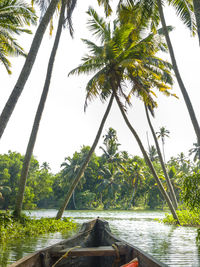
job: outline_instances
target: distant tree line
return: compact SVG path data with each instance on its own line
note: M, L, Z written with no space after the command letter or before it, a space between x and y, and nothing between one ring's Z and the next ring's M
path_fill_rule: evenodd
M125 151L120 151L120 145L118 142L116 131L111 127L103 137L103 145L100 147L103 155L97 156L94 152L82 179L74 191L67 209L129 209L135 207L152 208L150 209L163 208L166 204L149 169L145 163L144 159L138 156L131 156ZM90 146L83 146L79 152L75 152L72 157L67 156L61 166L61 171L56 174L52 173L48 163L44 162L41 166L36 158L32 157L25 192L23 205L24 209L48 208L54 208L58 209L63 202L64 198L70 187L72 182L90 150ZM15 205L19 181L24 157L19 153L10 151L6 154L0 154L0 209L13 209ZM173 185L178 202L181 203L184 196L187 203L189 191L188 180L192 184L192 179L194 172L198 173L199 166L199 162L195 163L186 158L182 152L176 157L172 157L167 163L168 174ZM164 185L167 190L167 188L162 169L160 165L156 151L154 147L150 146L149 152L152 163ZM182 197L180 200L180 192L182 192Z

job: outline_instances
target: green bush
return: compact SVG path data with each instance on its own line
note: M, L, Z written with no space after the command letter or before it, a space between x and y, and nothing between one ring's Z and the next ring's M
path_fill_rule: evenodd
M184 202L189 208L191 210L198 212L200 211L200 170L199 170L195 172L194 171L192 175L185 177L185 180L184 178L181 194L181 198Z
M196 212L187 210L177 210L177 213L181 226L200 226L200 214ZM162 220L163 223L172 224L176 224L176 220L174 220L173 216L170 214L165 214L165 218L163 219Z
M24 215L18 220L15 219L10 212L1 212L0 215L0 240L4 240L2 241L9 240L15 238L24 238L28 236L37 236L46 233L61 232L65 232L75 230L77 225L76 224L71 218L64 218L61 220L57 220L53 218L51 218L31 219L30 217Z

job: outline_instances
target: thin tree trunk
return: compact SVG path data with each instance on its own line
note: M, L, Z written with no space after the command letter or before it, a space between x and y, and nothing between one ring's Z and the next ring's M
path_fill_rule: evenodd
M161 182L148 156L140 139L138 135L130 123L126 115L119 99L115 91L113 89L115 97L116 100L122 115L128 127L136 139L137 142L140 148L145 160L153 175L163 196L166 200L169 208L172 214L174 219L176 220L178 224L180 224L179 220L173 205L170 199Z
M43 90L41 97L35 117L32 129L27 148L24 160L20 178L19 189L17 197L15 209L14 213L16 217L20 217L22 209L24 194L29 167L31 158L36 140L39 127L46 100L48 95L53 68L55 58L61 34L64 21L65 5L66 0L62 1L62 6L59 21L56 35L49 62L47 70L46 78Z
M75 196L75 189L73 192L73 202L74 208L76 211L77 207L76 209Z
M22 92L26 82L31 72L34 63L43 37L48 24L54 13L59 0L52 0L49 6L38 27L31 45L29 52L16 84L1 114L0 119L0 139L2 135L11 116L13 111Z
M199 45L200 43L200 1L198 0L193 0L194 9L195 19L196 17L197 30L199 41Z
M138 179L136 178L137 179L134 187L133 190L132 194L131 199L128 206L129 210L131 207L131 205L134 199L135 193L137 191L138 185ZM135 206L135 202L134 200L133 206Z
M159 11L160 17L166 40L168 47L171 60L176 77L181 91L186 105L195 131L197 138L197 142L199 146L200 144L200 129L194 110L188 94L184 84L181 77L176 61L175 56L171 42L166 25L162 5L160 0L157 0ZM199 158L200 156L200 151L199 153ZM200 0L196 0L198 1Z
M166 169L165 164L163 160L162 155L157 138L153 127L149 116L148 110L145 104L145 109L147 118L149 125L150 128L153 136L156 147L159 157L159 158L163 171L167 184L172 200L175 210L176 209L178 208L178 205L175 193L169 177Z
M86 168L95 149L98 143L100 137L106 120L110 111L113 101L114 95L112 94L107 108L102 120L98 131L92 146L85 160L80 168L80 169L77 175L73 181L71 186L67 193L66 197L56 216L56 219L60 219L62 216L64 211L68 204L73 192L78 184L83 175Z
M135 188L134 186L132 194L131 199L128 205L128 209L132 208L131 207L132 202L135 194Z
M163 155L164 163L166 163L165 156L164 143L163 137L162 139L162 143Z

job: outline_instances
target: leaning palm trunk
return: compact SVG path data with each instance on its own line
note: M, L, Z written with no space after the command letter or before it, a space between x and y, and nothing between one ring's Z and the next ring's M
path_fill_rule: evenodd
M158 154L159 158L163 171L167 184L169 192L170 192L171 198L173 204L175 209L179 208L178 207L178 205L175 193L171 182L166 169L165 164L163 160L162 155L157 138L153 127L149 116L148 110L145 104L145 109L148 122L153 136L156 147Z
M62 216L66 207L68 204L73 192L78 184L83 175L86 168L95 149L98 143L100 137L106 120L110 111L113 101L114 95L112 95L109 102L108 106L102 120L98 131L92 146L85 160L81 166L78 173L73 181L71 186L69 189L63 204L58 211L57 216L56 214L56 219L60 219Z
M19 189L14 213L16 217L20 217L21 213L24 194L29 167L31 158L36 140L37 135L39 128L39 126L44 108L48 93L50 84L51 77L53 69L53 66L58 46L61 34L64 21L65 4L66 0L62 1L62 6L59 21L56 35L54 43L49 61L46 77L46 78L43 90L41 97L36 114L34 122L28 144L24 160L20 178Z
M125 113L121 103L116 93L113 94L115 94L115 98L116 100L123 117L128 127L136 139L137 142L140 148L145 160L153 175L153 176L155 179L161 192L167 203L172 214L174 219L176 220L178 224L180 224L179 220L173 205L170 199L161 182L148 156L140 139L138 135L130 123ZM114 91L115 93L115 90Z
M197 30L199 41L199 45L200 43L200 1L198 0L193 0L194 9L195 19L196 17Z
M164 31L165 36L171 59L171 60L176 77L181 91L188 110L190 117L191 120L197 137L197 142L199 146L200 144L200 129L194 110L188 94L184 84L181 77L176 61L173 49L171 42L166 25L162 5L160 0L157 0L162 27ZM200 153L199 151L199 155L200 157Z
M28 54L25 62L18 79L16 84L3 110L0 117L0 138L2 136L10 117L21 94L32 69L34 63L43 37L48 24L54 13L59 0L52 0L49 6L38 27L31 45L31 47Z

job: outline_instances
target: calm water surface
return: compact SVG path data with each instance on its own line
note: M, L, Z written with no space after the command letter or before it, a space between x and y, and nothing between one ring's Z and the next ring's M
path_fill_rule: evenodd
M156 218L164 218L164 212L152 211L65 211L64 216L73 218L77 223L81 224L86 221L93 219L99 216L109 222L112 232L119 236L123 239L131 243L152 255L161 261L171 266L196 266L194 267L200 266L200 252L195 242L196 234L196 228L188 227L177 227L161 224L154 220ZM68 236L57 233L55 234L50 234L37 238L29 238L25 240L18 240L12 243L8 243L7 246L0 244L0 266L5 267L20 258L30 253L60 241ZM26 212L30 215L37 217L53 217L57 214L55 210L41 210L37 211Z

